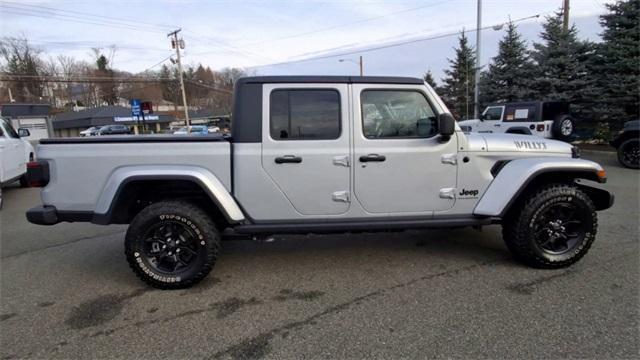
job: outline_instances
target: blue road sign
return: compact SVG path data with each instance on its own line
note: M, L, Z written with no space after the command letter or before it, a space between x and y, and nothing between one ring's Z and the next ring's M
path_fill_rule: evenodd
M141 101L138 99L131 99L130 102L131 108L131 112L134 117L138 117L142 115L141 108Z

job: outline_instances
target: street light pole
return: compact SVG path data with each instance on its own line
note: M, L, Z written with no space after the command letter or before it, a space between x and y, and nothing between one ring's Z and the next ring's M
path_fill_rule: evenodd
M480 60L481 52L481 29L482 23L481 19L482 11L482 0L477 0L477 18L476 41L476 56L475 77L474 100L474 117L475 119L479 118L479 90L480 74L481 58Z
M570 4L570 0L564 0L563 5L563 28L564 32L567 32L568 31L569 23L569 16Z
M190 133L191 129L190 121L188 111L187 103L186 94L183 76L183 71L181 61L180 48L184 47L184 43L182 39L178 40L177 34L182 30L178 29L166 35L169 37L173 37L172 41L172 45L176 50L177 62L178 66L180 83L181 87L182 95L183 105L185 116L185 120L187 129L187 133Z
M346 61L355 63L356 64L359 66L359 70L360 76L363 76L364 70L363 71L364 66L363 61L363 56L359 56L359 60L356 62L355 60L351 59L338 59L338 62L346 62Z

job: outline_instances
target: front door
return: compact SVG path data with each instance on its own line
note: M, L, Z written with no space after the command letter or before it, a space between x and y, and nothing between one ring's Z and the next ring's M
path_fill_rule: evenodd
M423 86L375 85L353 84L354 122L354 149L355 197L367 212L375 213L427 215L433 212L450 209L454 204L452 189L456 187L457 171L456 159L457 149L457 141L455 135L445 142L441 141L438 131L436 101L431 101Z
M263 121L262 142L262 167L297 212L303 215L338 215L348 211L350 198L349 142L350 138L348 84L274 84L263 86L263 113L269 121Z

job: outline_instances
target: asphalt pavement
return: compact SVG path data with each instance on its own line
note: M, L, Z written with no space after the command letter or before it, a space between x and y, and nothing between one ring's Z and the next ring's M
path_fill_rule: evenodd
M481 232L470 229L367 234L280 237L274 242L227 241L214 271L199 285L188 290L164 291L148 288L132 274L124 258L123 239L126 227L83 224L60 224L50 227L30 225L24 217L25 210L38 203L38 189L4 188L4 204L0 214L0 358L201 358L205 359L400 358L640 358L639 308L640 302L639 192L640 172L619 167L613 154L585 152L584 157L601 162L608 172L609 182L603 186L617 195L614 207L599 214L599 234L588 255L575 265L563 270L534 270L514 262L503 243L498 226L485 227Z

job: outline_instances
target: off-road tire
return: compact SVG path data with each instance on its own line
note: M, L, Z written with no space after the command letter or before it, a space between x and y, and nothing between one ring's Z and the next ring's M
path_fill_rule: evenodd
M638 156L638 149L640 145L640 139L636 138L628 139L621 143L617 150L617 154L619 162L624 166L628 168L636 169L640 169L640 163L637 162ZM630 155L632 152L636 160L634 161Z
M132 221L127 231L125 241L125 255L130 266L136 275L146 283L158 289L177 289L191 287L207 276L215 264L220 247L220 235L211 217L202 209L196 205L185 201L163 201L147 206ZM174 226L185 226L184 230L193 235L195 248L193 261L189 267L174 272L168 271L162 271L154 267L154 263L144 250L148 245L146 241L149 229L165 226L167 224Z
M554 139L565 141L569 141L573 136L575 132L575 120L570 116L565 114L563 115L558 115L554 120L552 127L552 134ZM567 123L571 124L570 125L570 131L567 130Z
M576 262L586 254L594 241L597 231L597 217L594 204L588 196L574 185L566 184L548 184L526 195L513 206L513 210L509 212L503 221L503 237L507 246L516 259L532 267L551 269L566 267ZM539 228L541 221L548 221L543 218L545 212L554 206L561 206L565 204L574 205L583 219L581 228L585 235L580 238L572 248L564 253L553 253L543 248L536 239L540 236L536 232Z

